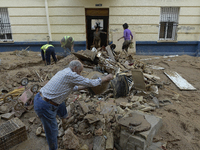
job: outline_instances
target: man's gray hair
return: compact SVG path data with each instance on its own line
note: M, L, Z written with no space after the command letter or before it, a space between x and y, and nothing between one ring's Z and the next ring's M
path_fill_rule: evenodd
M77 67L77 69L81 69L82 67L82 66L81 62L77 60L74 60L69 63L69 67L72 69L75 67Z

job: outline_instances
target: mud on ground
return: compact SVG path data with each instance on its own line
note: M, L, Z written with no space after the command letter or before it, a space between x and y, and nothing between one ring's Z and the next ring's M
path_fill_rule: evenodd
M200 149L200 109L199 111L200 103L200 58L193 57L185 55L181 56L172 57L154 56L141 56L135 55L134 58L142 61L148 65L153 65L163 67L167 70L171 70L177 72L185 79L197 89L196 91L180 91L176 86L163 72L163 70L153 70L153 73L161 78L161 80L170 83L167 88L159 89L158 99L169 99L173 104L162 107L150 112L151 114L162 117L163 125L153 141L160 141L167 144L167 149L174 150L187 150ZM33 80L42 86L46 83L39 82L36 74L34 70L37 70L44 80L46 74L49 73L55 74L58 71L66 67L69 62L74 59L78 59L73 55L63 58L59 58L59 61L55 64L48 66L44 66L39 52L30 52L26 56L18 55L12 52L6 52L0 53L1 64L0 67L0 89L6 89L10 91L20 86L20 81L22 77L27 77L31 80ZM38 117L34 123L35 124L30 124L27 120L31 117L37 117L33 109L29 112L24 113L20 119L24 122L27 127L28 133L28 140L24 142L13 147L11 150L20 150L24 149L35 150L47 150L48 148L47 144L44 137L39 137L34 134L37 128L41 123ZM178 99L174 99L175 94L179 94ZM5 120L1 119L0 123L5 122ZM144 60L147 58L152 58L150 59Z

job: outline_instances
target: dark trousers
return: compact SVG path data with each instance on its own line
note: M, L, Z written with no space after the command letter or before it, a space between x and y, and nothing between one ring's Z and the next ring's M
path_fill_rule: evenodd
M45 57L47 65L50 65L51 63L51 55L56 64L57 60L57 59L55 55L56 55L55 52L55 51L54 47L48 47L48 49L46 51L46 57L45 55L46 59Z

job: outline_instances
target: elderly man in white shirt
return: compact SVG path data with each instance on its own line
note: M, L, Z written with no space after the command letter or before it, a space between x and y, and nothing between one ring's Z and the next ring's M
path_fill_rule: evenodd
M81 90L86 88L88 87L92 87L100 85L101 83L109 81L113 79L113 75L111 74L108 75L104 77L96 79L91 79L85 78L79 74L83 71L83 66L81 62L77 60L74 60L70 62L69 67L62 70L56 73L47 84L43 87L41 89L39 93L37 93L34 99L34 109L36 113L42 122L42 123L44 127L47 140L49 146L49 150L56 150L57 148L57 142L58 128L56 118L57 114L62 120L68 116L64 100L66 99L69 94L73 91Z

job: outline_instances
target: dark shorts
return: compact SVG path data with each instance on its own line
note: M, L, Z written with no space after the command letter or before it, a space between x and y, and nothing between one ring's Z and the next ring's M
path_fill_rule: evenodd
M131 40L127 40L123 42L122 49L124 50L125 49L127 51L130 44L131 44Z

